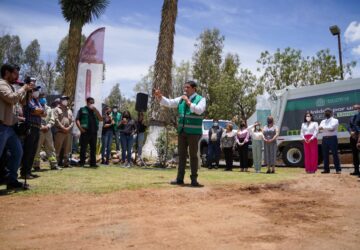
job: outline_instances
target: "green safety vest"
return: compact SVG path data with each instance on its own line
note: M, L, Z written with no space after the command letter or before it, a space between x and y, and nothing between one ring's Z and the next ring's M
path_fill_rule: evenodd
M178 133L184 132L187 134L192 134L201 135L202 133L202 126L203 116L191 112L189 107L184 100L179 101L178 110L179 115L178 124ZM203 97L199 95L197 95L190 100L193 104L197 105Z
M122 115L120 112L116 112L116 114L113 112L111 112L111 115L115 123L115 126L114 124L113 128L115 132L118 130L119 123L121 119Z
M81 116L79 120L80 120L81 127L87 129L88 129L88 123L89 111L87 107L86 106L81 108L80 107ZM97 114L94 114L96 123L96 128L99 128L99 121L96 115Z

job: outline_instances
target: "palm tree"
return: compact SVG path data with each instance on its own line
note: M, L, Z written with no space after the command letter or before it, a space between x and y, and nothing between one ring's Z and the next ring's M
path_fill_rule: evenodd
M80 49L81 49L81 39L82 27L87 23L91 22L102 14L103 14L108 4L108 0L59 0L64 18L67 22L70 22L68 40L68 46L67 59L65 65L65 81L63 93L68 96L69 96L71 101L73 101L75 90L77 73Z
M154 76L153 89L160 89L164 96L169 96L172 92L172 80L171 73L173 61L172 60L174 45L175 26L177 15L177 6L178 0L164 0L162 8L162 14L156 58L154 69ZM157 137L162 130L160 128L169 123L169 110L160 109L158 102L152 96L151 107L150 128L146 143L144 146L144 153L152 156L156 155L154 145Z

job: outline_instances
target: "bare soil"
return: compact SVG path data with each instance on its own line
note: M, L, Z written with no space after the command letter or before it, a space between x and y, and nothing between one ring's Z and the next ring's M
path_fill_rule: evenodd
M360 249L360 183L358 179L347 174L313 175L301 174L298 180L276 184L206 186L202 188L176 187L119 192L101 195L79 194L46 195L38 196L0 196L0 249L170 249L327 249Z

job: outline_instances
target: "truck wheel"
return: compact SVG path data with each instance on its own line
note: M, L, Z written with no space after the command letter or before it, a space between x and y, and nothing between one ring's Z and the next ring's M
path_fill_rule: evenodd
M285 164L285 165L290 166L304 166L304 158L303 145L300 143L291 143L286 146L285 147L282 152L282 157Z
M202 165L203 167L207 167L207 156L208 148L207 146L203 146L201 149L201 157Z

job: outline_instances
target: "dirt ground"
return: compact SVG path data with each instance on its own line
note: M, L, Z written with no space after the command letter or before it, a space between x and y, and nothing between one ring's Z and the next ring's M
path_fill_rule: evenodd
M358 179L347 174L313 175L300 174L297 180L278 184L211 186L196 189L188 187L173 187L149 190L125 191L102 195L75 194L35 196L28 197L18 196L0 196L0 249L170 249L344 249L360 249L360 183Z

